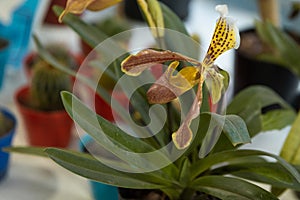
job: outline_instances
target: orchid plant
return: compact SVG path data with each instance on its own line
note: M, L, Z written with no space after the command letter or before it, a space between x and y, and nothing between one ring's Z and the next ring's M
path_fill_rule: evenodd
M192 200L208 198L230 199L249 199L256 200L275 199L287 188L300 190L300 175L298 171L298 166L293 166L280 157L263 151L239 149L242 144L249 143L254 136L263 130L280 129L291 123L295 117L294 110L276 94L268 88L256 86L245 90L235 97L227 107L227 114L220 112L212 112L212 105L221 104L228 85L229 75L215 64L215 60L224 52L239 46L239 34L233 20L227 16L228 10L226 5L220 5L215 8L220 13L210 45L202 61L185 54L191 46L180 51L175 51L168 48L168 29L179 32L186 36L190 36L180 19L166 6L156 0L136 0L141 10L159 47L155 49L147 48L135 54L130 54L125 51L123 55L113 61L114 69L108 69L107 74L117 82L121 79L120 73L130 81L134 81L134 76L139 77L146 73L149 68L158 64L168 65L166 69L154 82L149 88L143 87L138 88L138 92L130 98L131 110L132 114L129 118L134 118L142 124L147 124L152 104L160 104L165 105L167 122L158 133L146 138L137 137L141 128L133 134L135 128L126 131L98 115L73 94L69 92L63 92L62 97L65 108L78 126L91 136L98 147L110 153L110 157L91 153L90 154L63 149L49 148L15 147L7 150L12 151L49 157L63 167L81 176L106 184L122 188L143 189L161 199L180 200L178 199ZM65 10L58 7L54 8L61 21L69 25L89 44L93 47L97 47L99 41L103 41L103 34L84 22L77 16L68 13L79 13L94 3L99 3L102 7L120 2L111 0L70 0ZM178 119L178 99L185 95L189 91L196 91L188 111L183 120ZM37 42L41 56L59 69L71 74L76 74L66 69L58 62ZM96 91L109 103L112 97L96 82ZM273 186L272 191L268 191L249 181L259 182ZM94 85L82 75L77 75L76 78L89 85ZM279 105L280 109L270 112L268 108L273 105ZM118 114L122 115L123 107L118 105ZM160 121L159 114L150 120ZM108 40L111 49L116 44ZM123 122L128 120L128 115L124 115ZM264 157L273 158L272 162Z

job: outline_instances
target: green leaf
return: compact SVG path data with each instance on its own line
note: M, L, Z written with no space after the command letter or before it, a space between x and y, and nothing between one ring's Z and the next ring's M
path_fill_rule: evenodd
M277 163L271 163L264 160L252 162L246 160L237 164L231 164L221 167L217 168L210 173L215 174L222 175L229 174L246 179L271 185L280 188L287 188L299 190L300 188L300 183L289 173L287 171L284 167Z
M270 111L265 114L261 116L262 126L262 131L272 130L273 129L277 129L279 130L287 126L287 124L292 124L295 119L296 115L294 110L272 110L274 111Z
M133 174L120 171L110 168L103 164L93 157L91 155L72 151L53 148L47 148L45 151L51 159L52 159L57 163L68 170L74 173L89 179L101 182L107 184L122 187L140 189L158 189L166 186L171 183L167 179L159 178L148 173L133 173Z
M19 153L31 155L38 156L47 157L47 155L44 151L45 148L39 147L9 147L2 149L7 152Z
M168 170L164 172L177 171L176 167L172 163L167 156L166 149L161 149L158 151L153 147L139 138L134 137L121 130L120 128L110 122L99 116L80 102L77 98L70 93L66 92L63 92L62 95L63 102L66 110L77 124L87 133L93 137L95 141L107 150L112 153L120 159L127 163L129 169L140 171L147 171L153 169L159 169L168 166L168 169L161 169L164 170Z
M255 156L261 157L262 156L267 156L273 158L278 161L278 163L282 166L299 182L300 182L300 176L296 169L280 157L266 152L254 150L233 150L229 151L225 151L217 153L207 156L207 157L197 161L192 165L191 170L192 177L195 178L205 171L218 164L220 164L224 162L229 162L234 160L237 159L249 157L253 158Z
M226 115L225 118L225 123L223 129L224 132L234 146L241 144L250 143L251 141L251 139L247 129L247 127L245 123L242 118L236 115Z
M276 200L277 197L261 188L255 185L240 179L230 177L216 176L205 176L199 178L193 182L192 187L193 188L224 200L235 200L233 199L240 200Z
M270 89L264 86L252 86L245 89L234 97L234 98L227 108L227 114L234 114L238 115L246 122L249 132L252 137L263 130L271 130L276 128L280 129L283 128L291 123L291 119L294 115L291 108L280 96ZM265 108L273 105L278 105L279 109L276 110L277 114L276 116L270 114L266 115L268 112L264 113L261 111ZM284 112L285 118L280 118L284 114L279 114L280 111ZM265 115L264 117L260 116Z
M158 3L160 3L163 15L165 28L180 32L188 36L190 36L189 35L185 26L182 20L167 6L161 2Z
M86 42L92 47L96 47L97 45L109 37L103 33L98 29L94 26L90 25L86 23L77 16L72 14L68 14L63 18L63 22L72 28L75 32L79 34L82 39ZM58 16L63 12L63 8L59 6L54 6L53 9L54 13Z
M263 55L263 57L268 57L268 61L272 61L274 64L274 61L279 61L279 64L281 64L297 75L299 78L300 76L300 61L299 56L300 52L300 48L296 41L290 36L282 30L271 23L269 22L261 22L257 21L256 24L256 29L259 36L264 42L272 48L273 52L267 54L268 56ZM273 59L269 58L273 57Z
M234 115L225 115L227 116L219 115L214 113L210 113L211 116L210 125L205 137L203 140L199 154L200 158L204 157L213 149L214 145L218 142L220 135L223 131L224 133L231 142L232 145L235 146L239 144L243 144L248 143L251 141L245 122L238 116Z
M195 40L191 37L187 30L185 25L181 19L167 6L161 2L160 2L163 15L164 23L165 29L166 27L164 40L166 44L166 49L173 51L178 52L195 59L199 59L200 55L200 44ZM176 41L176 43L173 42Z
M156 38L160 38L164 36L164 23L162 11L159 2L156 0L150 0L146 1L144 0L141 0L137 1L140 8L142 10L148 24L148 26L152 28L152 35Z
M300 112L299 112L297 117L293 124L289 133L286 139L281 151L280 156L289 162L293 164L300 165L300 142L299 138L300 128Z

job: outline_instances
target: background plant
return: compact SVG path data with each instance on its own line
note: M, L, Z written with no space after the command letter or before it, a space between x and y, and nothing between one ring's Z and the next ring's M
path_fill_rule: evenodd
M45 111L60 110L64 109L60 96L60 92L65 90L67 91L71 91L72 85L71 77L67 74L55 68L45 60L40 57L35 58L31 67L32 72L32 76L30 86L30 98L29 103L32 108ZM66 49L59 45L51 45L47 47L47 48L51 55L55 57L59 63L73 70L77 69L77 64L75 58Z

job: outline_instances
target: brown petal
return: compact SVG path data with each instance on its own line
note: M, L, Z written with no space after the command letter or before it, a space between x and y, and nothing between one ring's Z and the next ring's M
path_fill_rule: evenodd
M178 61L187 61L198 65L200 63L199 62L191 58L182 55L178 53L172 52L167 50L163 51L161 51L150 49L146 49L139 52L139 53L135 55L131 55L124 60L121 64L121 68L123 72L127 74L132 76L136 76L138 75L146 69L151 67L155 64L160 63L164 63L164 62L177 60Z

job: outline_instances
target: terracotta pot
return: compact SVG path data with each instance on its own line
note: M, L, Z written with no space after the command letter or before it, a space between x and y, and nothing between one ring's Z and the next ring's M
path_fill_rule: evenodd
M17 90L15 94L15 100L17 107L18 111L19 111L25 127L29 144L35 146L41 146L48 147L46 146L61 147L67 147L69 144L72 136L71 131L73 126L73 122L65 110L54 111L48 112L43 111L35 110L27 106L25 102L28 102L29 96L29 86L25 86Z
M9 168L9 160L10 154L5 152L1 151L2 148L11 146L12 141L15 134L15 131L17 123L16 119L13 113L12 113L8 110L4 108L0 108L0 113L1 111L4 115L4 116L9 118L13 123L13 128L3 136L0 136L0 181L5 177Z

